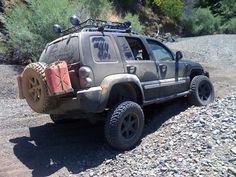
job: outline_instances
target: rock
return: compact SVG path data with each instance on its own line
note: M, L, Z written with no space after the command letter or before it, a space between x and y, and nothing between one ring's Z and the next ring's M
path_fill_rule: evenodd
M161 170L162 171L164 172L168 170L168 168L164 167L162 167Z
M236 153L236 147L234 147L231 149L231 153L232 151L235 155Z
M220 130L216 129L217 130L213 130L212 133L212 134L216 135L220 133Z
M229 167L228 170L229 171L234 175L236 176L236 169L233 167Z
M199 135L197 133L193 133L192 136L193 140L194 139Z

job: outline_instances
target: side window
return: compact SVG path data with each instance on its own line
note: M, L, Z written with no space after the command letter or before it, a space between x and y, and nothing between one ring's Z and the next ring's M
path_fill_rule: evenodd
M172 55L171 55L169 51L162 46L160 45L156 42L151 40L147 40L148 43L150 48L152 51L155 58L155 60L164 61L173 61Z
M134 58L131 50L129 45L127 41L124 37L118 37L118 42L122 52L121 52L125 59L126 60L134 60Z
M121 47L122 52L126 60L135 60L140 61L145 60L149 60L149 56L142 42L139 38L129 37L118 37L119 42Z
M117 59L114 47L112 42L110 38L111 37L105 36L92 36L90 39L91 52L92 54L93 59L97 62L113 62L117 61Z

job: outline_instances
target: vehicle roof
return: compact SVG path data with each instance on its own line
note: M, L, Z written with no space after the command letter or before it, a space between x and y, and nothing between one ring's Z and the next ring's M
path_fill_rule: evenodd
M135 37L142 38L146 40L154 40L161 44L165 46L163 43L152 37L135 32L123 32L125 31L120 32L115 30L111 31L104 31L104 32L96 30L91 30L91 32L89 27L88 29L84 29L78 32L73 33L62 36L47 44L47 46L49 46L53 44L57 43L66 39L68 39L74 37L78 37L84 33L89 34L87 33L92 33L94 35L99 35L103 34L106 35L110 35L118 37L122 36L127 37Z

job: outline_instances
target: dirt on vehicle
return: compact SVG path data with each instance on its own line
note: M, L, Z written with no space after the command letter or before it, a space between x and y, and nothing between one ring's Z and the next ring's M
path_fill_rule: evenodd
M193 175L212 176L221 176L233 175L232 169L235 168L235 155L232 150L235 146L236 94L235 90L236 76L234 71L236 60L235 55L236 35L216 35L185 39L179 42L168 44L170 48L178 50L182 49L186 58L195 59L206 67L210 73L210 77L215 88L217 100L209 106L205 107L193 107L189 108L185 101L178 99L168 103L155 105L148 107L144 110L145 117L147 117L141 143L133 150L121 153L110 148L106 143L103 133L103 125L100 124L92 126L85 121L76 121L72 123L59 125L53 124L50 120L49 116L35 113L27 105L26 101L18 99L18 92L16 78L23 68L19 66L7 65L0 65L0 87L1 91L0 96L0 118L1 122L0 127L0 176L72 176L83 175L87 176L102 175L124 175L151 176L170 175L189 176ZM193 45L193 41L198 43L199 48Z

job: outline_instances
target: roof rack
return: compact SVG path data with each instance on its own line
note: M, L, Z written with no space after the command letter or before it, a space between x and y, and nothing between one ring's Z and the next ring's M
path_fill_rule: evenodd
M82 31L93 31L110 32L129 33L131 33L131 23L130 21L122 22L124 23L108 21L96 19L92 19L90 18L85 21L81 23L80 22L76 16L72 16L70 19L71 22L74 26L70 28L63 30L62 29L60 26L60 25L55 24L53 27L53 31L56 33L61 33L63 36L66 35L77 32Z

